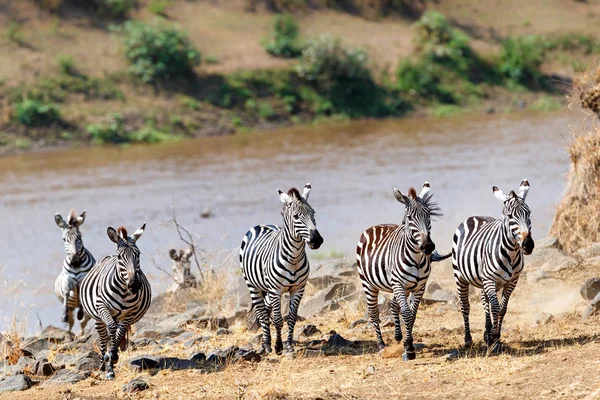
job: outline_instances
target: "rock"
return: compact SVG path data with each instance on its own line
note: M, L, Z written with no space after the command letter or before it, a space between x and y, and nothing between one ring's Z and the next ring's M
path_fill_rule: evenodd
M55 371L56 370L51 363L49 363L47 359L43 359L36 362L33 367L33 373L38 376L45 377L51 376Z
M374 374L376 370L374 366L372 365L370 365L365 368L365 375L372 375Z
M249 344L254 345L260 345L262 342L262 333L257 333L249 342Z
M396 358L401 357L404 352L404 346L401 344L394 344L392 345L386 346L381 353L383 358Z
M311 278L315 278L320 277L327 275L338 277L352 277L356 276L356 263L353 261L341 261L337 262L329 262L318 265L317 267L311 270Z
M311 358L318 357L324 355L324 354L321 350L315 349L306 349L302 354L303 356L307 358Z
M200 216L202 218L208 218L210 217L212 212L210 208L209 207L206 207L201 211Z
M68 384L73 384L85 379L89 376L89 372L80 372L74 371L67 369L60 370L53 376L48 380L41 384L42 387L46 387L50 386Z
M380 320L380 328L385 327L394 327L395 325L394 319L393 316L386 316Z
M330 331L330 336L327 342L326 346L330 348L341 348L353 346L353 342L347 340L340 335L335 332L336 331Z
M127 393L134 393L142 391L149 389L149 385L143 380L140 378L135 378L123 386L123 391Z
M485 111L486 114L494 114L496 110L492 107L488 107Z
M78 371L91 372L89 373L99 370L100 364L100 360L95 360L97 359L86 357L82 357L84 358L81 358L77 361L75 366Z
M187 349L193 347L199 343L202 342L210 341L211 337L212 336L202 336L198 337L195 337L188 340L184 342L183 346Z
M538 314L534 317L534 324L539 326L540 325L544 325L554 321L554 319L553 315L548 313L543 312Z
M140 339L134 339L133 342L132 347L133 349L137 349L149 346L158 345L158 342L154 339L146 338L142 338Z
M217 332L216 333L217 336L230 335L231 335L231 332L226 328L218 328Z
M431 294L430 299L435 301L449 303L454 303L457 301L457 297L455 291L445 290L440 289L435 291Z
M350 282L339 282L319 291L311 298L306 301L303 301L300 305L300 313L305 316L312 317L328 311L338 310L340 301L349 302L355 301L358 297L358 293L355 284Z
M304 325L300 331L299 336L306 337L310 337L316 334L320 334L321 332L315 325L311 324L306 324L308 325ZM258 339L262 340L262 333ZM260 343L260 342L261 341L257 342Z
M580 293L583 299L588 300L593 300L600 291L600 278L594 277L595 278L590 278L585 281L580 290Z
M352 329L357 327L360 326L367 324L367 320L365 319L359 319L354 321L349 325L349 329Z
M429 281L426 286L425 293L426 296L428 296L434 293L435 291L443 289L442 288L439 284L435 283L437 282Z
M227 361L232 359L235 354L239 349L237 346L230 346L224 350L216 349L210 352L207 356L206 363L208 364L223 365L227 363Z
M525 267L529 270L541 269L547 272L555 272L567 269L573 268L579 265L581 258L578 256L573 257L565 254L559 249L559 245L557 240L553 238L537 241L536 242L535 249L533 253L525 258Z
M148 356L138 356L129 360L129 364L131 372L141 372L147 370L153 369L157 369L160 367L160 363L155 359Z
M328 275L321 275L323 276L309 277L308 282L317 289L323 289L328 287L334 284L342 282L344 279L338 276Z
M74 340L75 336L74 334L64 329L59 328L49 325L41 332L40 338L48 339L52 343L59 344L65 342L70 342Z
M35 361L36 360L31 357L21 356L15 365L17 367L21 370L28 369L32 369L35 362Z
M33 385L31 380L28 376L21 374L11 376L7 376L0 379L0 393L6 393L16 391L21 391L29 389Z
M30 354L35 354L40 352L44 350L48 350L50 347L50 342L48 339L39 337L31 337L24 340L20 347L21 350Z
M526 107L527 103L523 100L517 100L515 104L516 107L522 109Z
M165 338L173 338L178 336L185 332L184 330L178 327L171 327L167 328L144 328L137 332L133 336L134 339L151 339L157 341L159 341Z
M197 361L185 359L181 359L174 357L165 357L158 360L160 370L161 369L178 370L194 369L198 367Z
M169 346L172 346L178 344L178 342L175 338L167 337L162 339L157 343L162 347Z
M578 250L575 254L581 257L583 260L587 260L593 258L600 257L600 243L594 243L589 246L585 248Z
M193 332L192 332L186 331L188 332L184 332L175 338L176 340L180 342L184 342L196 336L197 335Z
M205 362L207 358L205 354L202 352L193 352L190 357L190 360L196 363L203 363Z
M208 305L202 305L195 308L186 311L182 313L175 314L174 316L164 319L157 324L161 327L170 328L179 328L186 325L190 324L194 324L197 320L203 317L206 317L210 312ZM184 331L182 330L177 334L180 334Z
M452 351L444 356L444 360L447 362L451 362L456 361L459 357L460 356L458 350L452 350Z
M591 305L587 305L582 312L582 319L585 320L595 313L596 309L597 308Z
M544 279L548 278L548 274L545 270L539 269L535 270L533 270L526 273L526 277L527 283L532 284L534 284Z
M237 274L231 273L229 276L229 280L225 297L227 298L234 299L234 310L248 310L251 305L251 300L247 285L244 278L241 274Z
M251 348L243 347L242 347L235 353L232 359L233 362L238 362L242 360L249 362L260 362L262 358L256 351Z

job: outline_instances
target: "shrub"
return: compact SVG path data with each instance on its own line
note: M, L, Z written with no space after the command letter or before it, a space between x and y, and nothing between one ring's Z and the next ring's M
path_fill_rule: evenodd
M171 0L152 0L148 6L149 11L154 14L162 16L167 16L166 11L169 5L170 1Z
M171 139L171 136L167 133L163 131L157 129L151 125L144 127L137 131L133 132L129 135L129 141L133 142L148 143L160 143Z
M48 126L60 119L60 113L56 106L50 103L46 103L39 101L26 99L16 105L16 119L22 124L26 126L33 127Z
M94 0L98 5L101 11L106 13L116 18L123 18L127 17L129 13L133 8L135 4L135 0Z
M298 57L302 52L302 46L299 42L299 29L297 24L292 16L287 14L276 16L273 28L273 36L272 40L264 45L265 50L270 54L276 57L291 58Z
M513 82L527 85L530 84L537 84L542 75L540 69L543 59L545 51L545 44L542 38L533 35L520 37L510 38L504 41L502 45L500 65L500 72L506 77Z
M76 73L75 62L72 56L61 54L62 55L58 55L56 61L59 68L62 73L70 75L74 75Z
M88 125L87 130L95 143L125 143L129 141L129 136L127 131L124 126L122 116L119 114L114 114L111 116L112 120L110 123L101 123Z
M451 90L442 83L443 72L441 68L433 63L424 60L414 63L408 60L404 60L399 65L396 71L396 85L399 91L406 93L413 98L421 98L434 100L446 103L456 103L455 99Z
M129 68L130 72L139 77L146 82L152 82L192 73L194 67L200 63L200 54L186 34L176 29L156 24L150 25L135 21L127 21L124 26L124 36L125 54L131 64Z
M22 28L21 24L13 20L11 20L8 24L5 35L8 40L15 43L20 44L24 41L22 32L21 28Z

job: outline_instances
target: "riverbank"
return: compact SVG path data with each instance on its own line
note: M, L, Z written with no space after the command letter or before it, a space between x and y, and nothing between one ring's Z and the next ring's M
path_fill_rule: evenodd
M595 328L600 321L600 314L589 303L598 288L584 282L600 274L600 244L594 244L569 257L559 250L554 239L537 240L535 253L526 259L525 273L513 295L503 329L504 352L498 356L488 356L482 343L483 313L476 292L472 296L471 322L476 345L471 351L462 348L462 319L457 302L450 263L443 262L433 270L415 327L417 361L405 363L401 361L402 346L393 345L393 327L386 302L382 302L384 338L390 347L382 353L377 352L373 329L366 321L364 298L352 263L330 263L314 268L300 310L303 319L297 324L295 356L257 355L259 333L246 324L245 312L248 300L240 275L210 282L210 291L192 289L156 299L151 310L137 326L126 351L121 353L114 381L105 381L96 368L98 357L94 352L93 335L73 341L57 329L47 327L46 334L14 342L15 336L5 335L4 353L11 362L5 362L0 392L10 384L22 384L26 391L1 395L13 399L28 398L51 399L63 396L71 398L128 397L131 385L144 391L143 397L177 398L190 397L213 399L239 398L288 399L380 398L387 397L449 398L480 397L483 389L490 398L522 396L540 398L583 397L597 392L597 379L588 373L597 363L600 341ZM21 352L14 353L16 342Z
M253 12L241 3L166 1L161 12L153 1L138 1L125 15L116 18L91 7L80 7L67 1L41 2L26 1L12 4L0 20L8 27L1 44L11 60L0 68L0 154L33 151L45 148L117 143L153 143L209 135L220 135L333 120L397 117L415 115L446 116L461 113L505 112L520 108L554 110L564 106L563 93L569 88L570 77L597 56L600 47L595 26L581 24L577 31L562 26L558 15L584 19L600 9L595 5L553 5L552 12L513 27L509 22L510 6L493 20L478 17L481 12L472 7L428 4L416 15L392 11L376 16L356 9L302 8L292 10L293 18L276 31L277 15L259 6ZM190 59L178 65L178 55L149 45L141 34L182 45ZM293 59L269 54L269 43L292 43L303 51ZM166 70L160 66L148 67L148 61L128 50L129 45L155 57L174 57ZM90 53L88 43L95 43L95 51Z

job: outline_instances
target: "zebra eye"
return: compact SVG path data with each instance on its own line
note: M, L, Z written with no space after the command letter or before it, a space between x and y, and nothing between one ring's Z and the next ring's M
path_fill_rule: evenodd
M294 219L298 220L299 218L299 214L294 214L293 217Z

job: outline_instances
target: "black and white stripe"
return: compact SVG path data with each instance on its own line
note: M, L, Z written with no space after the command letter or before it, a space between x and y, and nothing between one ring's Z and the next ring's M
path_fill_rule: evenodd
M290 303L288 320L288 337L286 343L286 351L293 352L293 332L297 317L298 308L304 292L309 273L309 264L305 250L305 244L314 249L318 249L324 241L317 230L313 210L308 201L311 185L306 183L302 196L294 187L286 193L278 191L280 198L283 203L283 226L267 225L258 225L248 231L241 242L240 259L241 268L251 295L252 307L258 318L263 332L261 351L265 353L271 352L270 318L271 314L276 330L275 350L278 355L283 349L281 334L283 319L281 312L281 297L284 292L290 292Z
M80 284L95 263L95 259L92 255L84 246L79 228L85 222L86 212L85 210L78 218L72 208L66 222L59 213L55 215L55 222L62 230L62 237L66 255L62 265L62 269L55 282L54 288L56 296L63 305L61 321L68 324L68 329L70 332L74 324L74 310L78 307L77 318L80 322L82 335L86 325L90 318L84 312L80 305L79 292Z
M402 333L400 323L400 312L404 322L406 333L404 339L405 353L402 359L411 360L416 358L413 342L412 331L418 309L431 269L431 262L445 259L451 255L440 256L435 250L435 245L430 238L431 218L441 216L441 212L437 205L431 201L430 185L426 182L418 197L414 188L409 189L408 196L403 195L398 189L394 189L394 194L397 200L405 205L405 215L401 225L390 224L373 226L365 231L359 239L356 252L358 271L366 297L369 315L376 332L379 349L385 348L379 325L378 295L380 291L393 293L391 308L395 323L395 338L398 342L402 340Z
M521 182L518 194L512 191L507 196L494 185L493 190L494 194L503 204L502 216L499 220L491 217L470 217L457 227L453 240L452 260L455 280L457 285L465 327L465 345L470 347L472 343L469 320L469 284L482 290L481 297L485 312L485 326L484 341L496 351L500 349L500 338L502 322L507 310L508 301L517 283L524 264L523 254L531 254L535 245L531 235L530 209L525 202L530 186L526 179ZM499 303L497 294L502 289L502 297Z
M95 326L100 338L100 345L101 351L104 356L101 369L107 371L107 379L114 379L113 365L118 361L118 348L132 325L141 319L150 306L151 300L151 288L140 266L140 252L136 244L145 229L145 224L130 237L126 235L127 231L121 226L116 232L111 226L107 230L108 236L117 246L115 255L102 258L84 279L81 285L81 302L84 309L90 316L96 320Z

